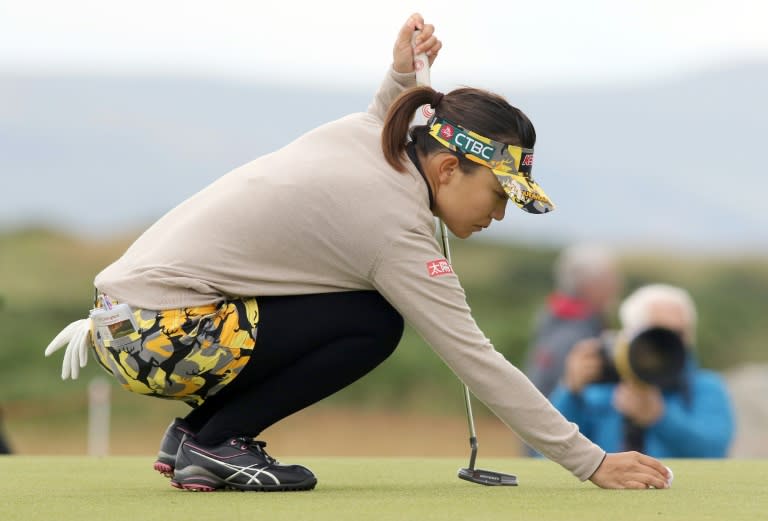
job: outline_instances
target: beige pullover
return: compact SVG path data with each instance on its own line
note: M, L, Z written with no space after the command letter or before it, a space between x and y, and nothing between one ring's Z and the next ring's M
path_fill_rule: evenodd
M496 351L474 321L458 278L446 267L435 234L435 219L430 211L426 183L411 162L406 160L407 173L395 172L385 160L379 143L386 110L401 91L415 85L415 76L390 70L367 112L353 114L314 129L284 147L233 170L168 212L135 241L125 254L95 277L97 289L133 306L150 309L164 309L207 304L229 297L290 295L357 290L378 290L481 401L526 442L585 481L602 462L605 452L580 434L576 425L567 421L517 368Z

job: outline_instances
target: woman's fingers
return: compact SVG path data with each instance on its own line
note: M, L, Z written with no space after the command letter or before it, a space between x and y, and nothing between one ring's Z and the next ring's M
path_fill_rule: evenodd
M406 43L410 45L413 32L417 29L422 30L424 26L423 17L418 13L414 13L408 18L403 26L402 26L398 35L398 43Z
M622 452L624 453L608 454L590 479L594 483L603 488L630 488L634 489L647 488L668 488L669 475L665 466L653 458L636 452Z
M418 13L414 13L407 20L400 30L395 44L393 53L394 61L393 60L394 69L398 72L413 72L413 66L414 56L425 52L428 57L430 65L434 62L436 56L442 47L442 42L436 38L434 25L430 24L425 24L422 16ZM414 31L418 30L419 34L414 38Z
M421 43L417 42L414 48L415 54L425 53L430 54L435 50L435 48L440 46L441 42L433 35L426 39L421 41Z
M668 468L659 461L649 456L640 453L636 453L638 454L640 463L651 468L666 481L670 478L669 472Z

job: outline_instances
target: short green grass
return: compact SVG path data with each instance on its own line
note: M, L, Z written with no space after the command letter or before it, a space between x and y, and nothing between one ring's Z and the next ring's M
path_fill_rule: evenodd
M764 520L768 502L765 484L768 477L768 460L668 460L664 462L676 471L673 487L667 490L627 491L602 490L588 483L582 483L551 461L528 459L481 459L480 467L518 474L520 487L485 487L458 480L456 470L468 462L459 459L305 458L300 461L315 471L320 482L314 492L254 493L229 492L197 493L176 490L151 470L152 457L111 457L105 458L30 456L0 457L0 519L5 521L58 520L84 521L113 519L278 520L471 520L502 519L587 521L668 519L673 520Z

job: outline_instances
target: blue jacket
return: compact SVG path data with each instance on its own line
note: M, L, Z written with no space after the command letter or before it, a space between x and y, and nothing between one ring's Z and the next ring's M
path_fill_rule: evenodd
M646 428L643 453L659 458L716 458L725 457L733 436L734 426L732 406L724 383L720 376L714 372L697 368L694 363L690 363L687 372L690 389L690 404L686 405L680 392L667 392L663 394L665 409L663 414L656 423ZM608 452L621 452L623 431L621 414L612 407L612 398L616 384L605 383L586 386L580 395L573 394L561 383L549 397L554 406L569 420L577 424L583 434Z

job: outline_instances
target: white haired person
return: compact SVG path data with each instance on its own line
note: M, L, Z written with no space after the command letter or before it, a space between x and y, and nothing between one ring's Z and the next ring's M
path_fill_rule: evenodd
M350 385L384 361L398 345L406 319L469 388L527 442L583 480L611 488L665 487L670 473L659 461L638 453L609 454L586 438L541 395L525 376L497 352L475 322L456 274L444 257L435 236L435 217L440 217L454 235L464 239L504 217L508 200L527 213L546 213L554 207L531 175L535 130L526 116L498 95L474 88L460 88L443 94L415 82L414 53L426 52L432 62L442 47L432 28L416 13L401 27L393 50L394 60L368 110L322 125L275 151L234 170L172 209L143 233L118 260L95 276L95 308L90 317L53 341L48 354L67 341L64 377L84 361L88 348L128 391L183 400L195 407L185 418L173 421L163 438L156 468L172 477L172 485L185 489L297 490L314 488L317 478L304 466L279 464L255 438L274 423ZM435 112L429 123L410 128L415 113L429 103ZM313 433L306 432L306 444L311 450ZM412 35L421 30L413 48Z
M723 379L717 373L697 367L694 347L696 339L697 312L690 294L682 288L664 284L651 284L638 289L623 301L619 309L622 330L611 342L596 339L584 340L576 345L568 357L562 382L550 397L553 404L570 420L578 424L583 433L608 450L639 450L659 458L717 458L726 456L734 431L732 406ZM614 351L607 356L608 348Z
M553 273L555 281L554 291L549 295L544 306L537 312L532 340L528 351L525 372L537 388L546 396L554 390L564 371L566 358L573 345L582 339L598 337L607 326L609 314L614 311L622 288L622 279L617 259L613 251L603 245L588 243L579 243L565 248L559 255L554 265Z

